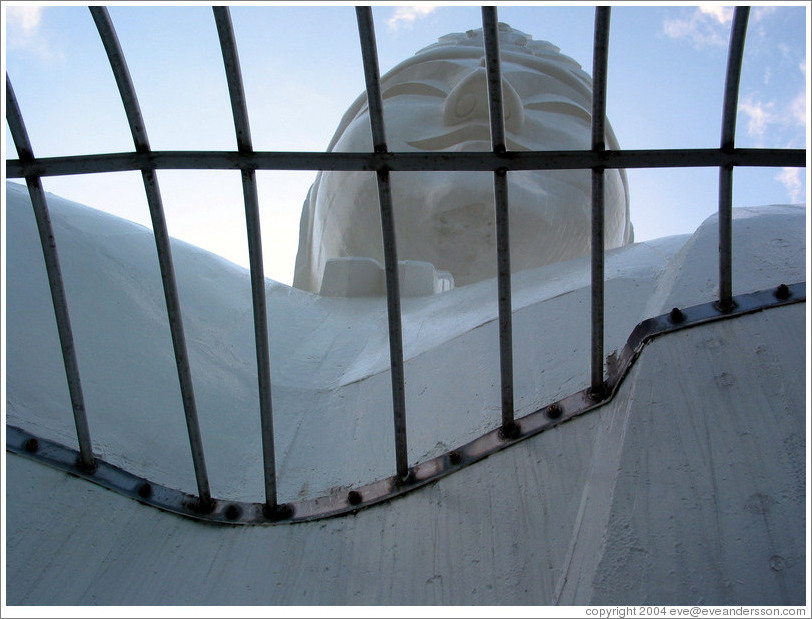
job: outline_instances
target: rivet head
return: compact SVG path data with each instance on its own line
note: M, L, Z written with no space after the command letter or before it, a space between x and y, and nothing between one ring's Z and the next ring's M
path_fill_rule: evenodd
M563 413L561 407L557 404L551 404L547 409L546 413L549 419L557 419L561 417Z
M672 323L679 323L683 322L685 318L683 312L678 308L674 307L671 311L669 317Z
M357 505L361 503L363 499L361 494L357 491L353 490L348 493L348 502L352 505Z
M39 444L37 438L30 438L25 441L24 446L25 450L30 453L36 453L39 449Z
M241 508L235 504L229 504L225 510L225 518L231 521L237 520L241 516L242 512Z
M774 294L776 298L780 300L787 300L790 296L790 290L786 284L782 284L777 287Z
M142 483L138 488L137 492L139 496L143 499L147 499L151 497L152 493L152 489L150 483Z
M460 452L456 451L451 451L449 454L449 458L450 462L453 465L459 465L462 459L462 455Z

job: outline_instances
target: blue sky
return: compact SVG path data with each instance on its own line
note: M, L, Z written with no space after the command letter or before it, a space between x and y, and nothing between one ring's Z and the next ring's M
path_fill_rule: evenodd
M622 148L707 148L719 146L722 99L732 8L712 3L699 6L614 6L611 19L607 113ZM354 10L351 5L252 5L232 7L232 18L242 64L254 149L324 151L345 109L363 90L364 83ZM113 78L87 6L19 6L4 1L5 68L13 84L37 156L131 151L132 143ZM137 90L152 149L236 149L236 143L222 61L211 6L166 6L154 3L138 6L108 5ZM807 88L808 3L791 6L756 6L751 10L740 93L736 146L806 148L808 136ZM170 234L247 266L247 248L239 173L160 171L160 179ZM632 217L638 240L691 232L717 208L717 171L713 169L629 170ZM411 7L377 3L373 8L382 73L444 34L481 27L480 6L421 4ZM267 277L291 283L301 205L316 172L260 172L258 176ZM498 6L499 19L537 39L549 40L591 72L594 7L586 5L544 6L526 3ZM46 190L148 226L149 217L139 173L113 174L43 179ZM807 170L737 169L734 175L734 206L807 202ZM6 157L17 157L6 128Z

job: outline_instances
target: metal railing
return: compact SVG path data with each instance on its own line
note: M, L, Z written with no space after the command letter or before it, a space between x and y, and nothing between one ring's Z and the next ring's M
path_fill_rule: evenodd
M804 288L798 284L736 298L732 294L732 171L735 166L805 167L805 151L798 149L735 149L734 139L739 80L749 7L736 7L730 43L720 149L605 150L605 112L610 7L596 7L594 40L591 150L510 152L506 149L497 14L496 7L481 8L488 87L492 152L392 153L387 148L373 18L370 6L356 8L374 150L370 153L257 152L253 149L238 54L228 7L213 7L227 78L238 146L237 152L152 151L127 66L106 7L90 7L120 92L134 142L134 152L45 158L35 158L11 84L7 75L7 119L19 159L6 162L7 177L26 179L34 210L45 259L79 443L79 459L75 463L71 450L11 428L7 448L18 453L39 454L39 458L162 508L209 520L248 523L309 520L371 505L420 486L609 400L643 345L657 335L702 322L804 300ZM395 445L395 475L341 495L280 505L277 500L269 345L256 170L347 170L376 172L385 262ZM151 215L198 491L195 497L156 485L94 458L60 268L41 177L135 170L142 174ZM391 171L491 171L494 176L502 426L468 444L413 467L408 465L405 384L397 253L390 178ZM241 170L248 237L264 471L264 504L226 503L211 497L167 230L156 174L157 169L208 169ZM591 387L547 406L518 420L514 419L511 278L508 226L508 174L515 170L590 169L592 173L591 294ZM630 337L617 363L605 374L604 345L604 170L618 168L691 167L712 166L720 169L719 202L719 299L713 304L686 308L642 322Z

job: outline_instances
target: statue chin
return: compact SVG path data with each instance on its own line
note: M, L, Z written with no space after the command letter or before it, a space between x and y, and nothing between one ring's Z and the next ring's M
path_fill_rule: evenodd
M397 250L404 296L438 293L495 277L497 264L493 175L488 172L392 172L391 179ZM461 35L451 35L394 68L381 79L388 146L391 152L427 151L431 152L490 151L487 84L482 63L481 32L474 31ZM303 206L294 286L313 292L341 296L375 296L384 294L382 237L376 178L372 172L320 172ZM590 144L591 81L576 63L545 43L532 40L504 25L500 25L508 150L551 150L588 149ZM591 230L591 176L588 170L514 171L508 175L511 268L514 272L581 257L589 253ZM633 241L624 170L606 171L605 248L612 249ZM363 152L372 150L369 121L364 94L348 109L330 145L330 151ZM607 122L607 148L618 148L613 133Z

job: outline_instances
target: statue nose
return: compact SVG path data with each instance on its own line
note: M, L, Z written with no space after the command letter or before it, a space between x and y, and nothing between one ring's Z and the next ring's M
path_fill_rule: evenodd
M476 120L489 122L489 105L487 79L487 74L484 67L478 67L455 86L449 94L444 106L443 119L446 125L453 125ZM524 119L524 112L520 97L513 87L503 79L502 83L503 109L506 130L517 133L521 130Z

